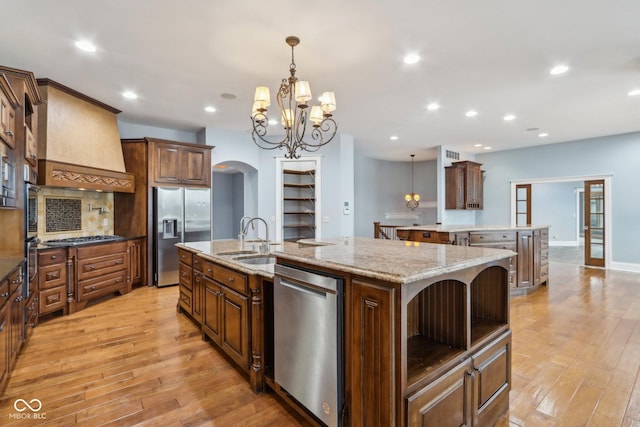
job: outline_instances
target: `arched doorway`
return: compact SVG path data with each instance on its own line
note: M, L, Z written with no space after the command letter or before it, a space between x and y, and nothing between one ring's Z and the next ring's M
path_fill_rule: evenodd
M226 161L214 165L212 169L212 239L236 239L239 233L239 221L245 215L256 211L257 199L257 170L246 163L234 161Z

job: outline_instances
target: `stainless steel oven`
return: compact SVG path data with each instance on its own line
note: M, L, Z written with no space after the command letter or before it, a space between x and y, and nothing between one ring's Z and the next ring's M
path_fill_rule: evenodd
M33 239L38 237L38 196L39 188L36 186L25 182L26 189L25 194L25 240Z
M37 249L40 242L38 238L38 196L39 188L27 182L25 184L25 255L27 267L26 270L26 283L24 289L25 298L29 297L33 291L38 270L38 260Z

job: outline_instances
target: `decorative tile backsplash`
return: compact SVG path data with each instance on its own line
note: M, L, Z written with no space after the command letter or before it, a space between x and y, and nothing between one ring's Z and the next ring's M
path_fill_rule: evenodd
M113 193L108 193L46 187L42 187L38 195L38 235L41 240L45 240L96 235L107 235L114 234L113 205ZM92 210L88 209L91 204Z
M45 229L47 233L59 232L78 231L82 230L81 212L82 204L82 199L64 198L57 198L47 197L45 200L45 208L46 214Z

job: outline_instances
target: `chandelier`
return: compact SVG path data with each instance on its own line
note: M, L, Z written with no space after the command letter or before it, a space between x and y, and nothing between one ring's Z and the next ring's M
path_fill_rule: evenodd
M415 193L414 192L414 154L411 154L411 175L412 173L411 194L405 194L406 206L412 210L420 206L419 205L420 195Z
M336 108L335 96L333 92L325 92L319 97L320 105L309 106L307 102L313 99L308 81L299 81L295 75L296 71L296 65L294 61L294 47L299 44L300 40L297 36L288 36L285 41L291 48L290 77L282 79L277 95L277 100L280 111L281 122L285 131L285 136L278 141L266 136L269 123L267 109L270 105L270 95L268 87L260 86L256 88L251 118L253 127L252 136L254 143L262 149L286 149L285 158L296 159L300 157L299 150L311 152L317 151L320 147L330 142L336 134L337 126L331 114Z

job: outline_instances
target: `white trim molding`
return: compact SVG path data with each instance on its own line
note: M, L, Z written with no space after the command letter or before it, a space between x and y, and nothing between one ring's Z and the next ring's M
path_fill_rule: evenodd
M549 240L549 246L552 247L576 247L580 246L579 242L577 241L561 241Z
M636 263L613 262L612 262L610 264L610 269L615 270L631 272L640 273L640 264Z

